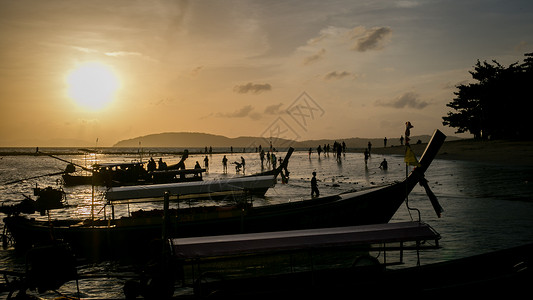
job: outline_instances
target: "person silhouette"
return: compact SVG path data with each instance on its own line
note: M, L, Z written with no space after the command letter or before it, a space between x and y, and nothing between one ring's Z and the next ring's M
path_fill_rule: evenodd
M226 155L224 155L222 160L223 168L223 172L226 173L227 173L227 164L228 158L227 160Z
M209 168L209 159L207 155L206 155L204 159L204 165L206 170L210 169Z
M385 158L384 158L379 167L380 168L383 170L387 170L388 168L388 164Z
M311 194L312 198L316 193L316 197L319 197L319 190L317 185L316 172L312 172L313 178L312 176L311 183Z
M405 137L405 144L408 145L410 140L410 129L414 127L408 120L405 124L406 124Z

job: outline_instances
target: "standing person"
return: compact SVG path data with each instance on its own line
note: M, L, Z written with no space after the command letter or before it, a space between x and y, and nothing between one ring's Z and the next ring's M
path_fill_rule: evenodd
M167 167L167 165L162 159L161 157L158 162L158 170L165 170Z
M407 121L406 123L405 138L405 144L408 145L410 140L410 129L414 127L410 122L411 121Z
M265 153L263 149L261 149L260 152L261 168L265 167L264 166Z
M371 150L372 144L369 140L368 145L368 155L371 156Z
M312 176L311 183L311 196L313 197L315 193L317 198L318 196L319 198L319 192L317 184L316 173L317 172L312 172L313 178Z
M241 155L241 164L243 169L243 173L245 173L245 160Z
M151 157L148 163L148 171L155 171L157 169L155 160Z
M209 159L207 155L206 155L204 159L204 166L206 170L207 172L209 168Z
M226 156L225 154L222 160L223 166L223 173L227 173L227 164L228 158L227 160Z
M403 146L403 143L404 139L403 135L401 135L400 140L401 145Z
M387 139L385 136L384 141L384 146L386 149L387 145Z

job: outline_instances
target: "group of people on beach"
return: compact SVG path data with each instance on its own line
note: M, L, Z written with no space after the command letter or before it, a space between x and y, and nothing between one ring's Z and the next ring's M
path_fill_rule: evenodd
M259 152L262 170L266 161L267 166L275 170L277 163L277 159L271 144L270 145L270 150L267 151L266 155L264 149L260 146L256 148L256 152ZM342 143L335 141L333 145L333 155L336 156L337 160L340 160L343 153L346 154L346 143L343 141ZM319 197L320 193L318 187L316 171L313 171L311 181L311 197ZM405 139L403 135L400 138L400 144L403 145L405 140L405 144L409 146L410 136L410 129L414 127L410 122L406 122ZM319 159L323 153L325 157L330 155L330 144L324 144L323 146L319 145L316 149ZM365 167L367 167L368 161L371 156L372 143L369 141L364 151L364 155ZM241 168L244 174L246 163L245 158L241 156L241 162L234 161L236 172L240 172ZM222 159L223 173L228 173L228 159L225 154ZM384 157L382 162L380 163L379 168L385 171L388 170L388 163ZM152 157L148 164L148 170L156 170L156 164ZM209 159L207 154L204 159L204 166L207 171L209 168ZM160 158L158 169L166 169L166 165ZM205 147L205 153L212 154L212 147ZM310 147L308 151L309 159L313 151ZM385 137L383 141L385 147L387 147L387 138ZM195 168L200 168L198 161L196 161ZM231 147L231 153L233 153L233 147ZM244 148L242 152L246 152Z
M337 159L341 159L341 154L346 153L346 143L343 141L342 143L335 141L333 144L333 155L337 157ZM330 150L330 144L324 144L323 146L319 145L316 149L318 156L318 158L320 158L322 153L326 156L324 157L329 156ZM308 153L310 159L313 152L313 149L309 147Z
M241 167L244 174L245 173L245 169L246 163L244 157L241 156L241 162L238 162L236 161L232 163L236 165L235 166L236 173L238 173L241 171ZM223 171L223 173L227 173L228 169L227 170L228 164L228 159L225 154L222 159ZM206 158L207 160L207 155Z

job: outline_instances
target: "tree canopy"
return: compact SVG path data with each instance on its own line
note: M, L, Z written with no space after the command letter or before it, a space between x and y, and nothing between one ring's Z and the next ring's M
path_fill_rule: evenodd
M531 115L530 108L533 101L533 53L527 53L523 63L517 62L505 67L494 60L490 63L477 61L473 71L469 72L477 83L463 84L457 86L458 91L454 92L456 97L446 105L454 110L443 117L443 125L457 128L456 133L471 133L476 138L488 139L521 138L529 139L533 138L533 123L530 119Z

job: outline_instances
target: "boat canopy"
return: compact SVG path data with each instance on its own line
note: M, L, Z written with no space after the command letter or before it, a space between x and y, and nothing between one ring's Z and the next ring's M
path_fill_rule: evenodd
M154 198L162 198L167 191L171 195L178 195L176 196L195 194L204 194L224 192L235 192L258 189L267 189L275 185L276 179L274 175L265 175L261 176L254 176L211 180L207 181L200 181L146 185L127 186L113 187L107 190L106 195L107 200L112 202L131 199Z
M329 248L350 246L421 241L433 240L437 242L440 238L439 234L428 225L422 222L404 222L342 227L270 232L244 234L183 238L176 238L170 239L173 254L180 259L197 259L211 257L291 251L319 248Z

